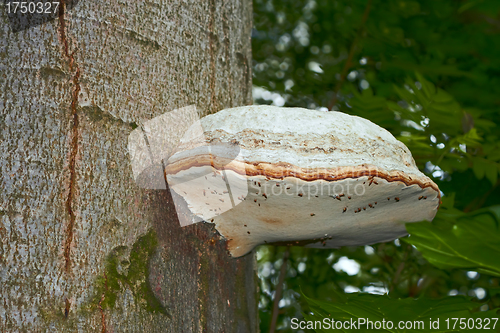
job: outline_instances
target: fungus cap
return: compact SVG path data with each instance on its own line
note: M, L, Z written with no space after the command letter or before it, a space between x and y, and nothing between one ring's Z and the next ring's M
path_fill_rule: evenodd
M205 141L200 143L199 136L186 135L181 142L181 149L169 158L165 171L171 189L185 200L190 211L201 220L214 223L218 232L228 240L228 251L236 257L246 254L257 245L267 243L305 244L309 246L333 248L349 245L364 245L391 240L406 234L404 223L433 219L439 206L440 193L436 184L418 170L408 148L384 129L366 119L337 112L326 112L303 109L266 106L247 106L223 110L200 119Z

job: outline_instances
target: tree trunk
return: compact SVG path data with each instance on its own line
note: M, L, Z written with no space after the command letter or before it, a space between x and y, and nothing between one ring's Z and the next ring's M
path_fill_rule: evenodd
M230 258L223 241L207 222L180 228L168 190L143 190L134 183L127 148L127 137L134 128L167 111L194 104L206 114L225 108L251 103L251 61L250 38L252 11L250 0L132 1L81 1L72 9L61 4L58 19L14 33L4 14L0 34L0 300L0 332L258 332L255 264L252 254L239 259Z

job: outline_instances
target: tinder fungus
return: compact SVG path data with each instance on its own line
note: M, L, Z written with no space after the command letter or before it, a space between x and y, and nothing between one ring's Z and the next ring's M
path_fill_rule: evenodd
M231 255L237 257L246 254L257 245L267 243L294 244L332 248L370 244L391 240L406 234L405 223L433 219L439 206L440 193L436 184L418 170L408 148L384 129L365 119L338 112L325 112L302 109L267 106L246 106L223 110L201 119L202 136L191 130L185 135L177 152L170 157L165 168L165 175L172 190L184 199L190 211L201 220L214 224L219 233L226 238Z

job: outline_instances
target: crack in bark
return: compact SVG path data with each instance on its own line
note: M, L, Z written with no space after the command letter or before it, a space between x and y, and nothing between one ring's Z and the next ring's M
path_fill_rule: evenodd
M249 81L251 76L250 71L250 69L246 55L242 53L243 51L241 52L236 52L237 59L238 57L239 62L245 66L244 77L244 84L242 84L243 88L243 98L245 102L243 103L246 105L253 105L252 98L249 99L248 96L249 91L248 86Z
M101 333L106 333L106 327L105 314L103 309L101 305L101 303L104 299L105 295L103 293L102 296L98 306L101 314L101 318L102 326Z
M68 317L71 306L71 303L70 302L66 297L65 302L65 318L67 318Z
M216 111L217 107L216 103L217 103L215 92L216 68L216 59L214 47L214 41L216 37L214 30L214 23L216 11L216 7L215 0L211 0L209 5L210 9L210 17L208 31L209 29L209 42L210 64L211 73L210 76L210 86L211 92L210 103L211 111Z
M225 70L227 73L228 83L227 81L228 86L229 98L229 104L232 108L233 104L233 95L234 95L232 87L231 57L230 50L230 33L228 13L227 7L229 2L226 0L223 4L224 9L222 13L223 35L224 33L225 55L226 61L225 66Z
M99 302L98 305L101 314L101 318L102 326L101 333L105 333L107 332L106 327L105 313L103 308L101 304L105 298L105 293L103 293ZM105 287L106 291L108 289L106 272L105 274L104 272Z
M78 135L79 119L77 111L78 100L78 96L81 88L79 83L80 73L80 69L75 65L74 52L70 53L66 33L66 25L64 19L66 5L65 1L61 1L61 4L59 8L59 24L60 22L59 32L60 38L63 45L64 55L69 61L69 67L71 72L75 71L75 74L73 78L74 91L73 91L71 104L72 120L71 137L69 164L68 168L70 173L69 182L69 190L65 205L69 216L69 222L67 228L64 246L65 272L69 272L71 265L70 258L71 246L74 235L74 226L76 221L76 217L73 205L73 200L75 196L76 174L75 166L76 162L76 157L78 153Z

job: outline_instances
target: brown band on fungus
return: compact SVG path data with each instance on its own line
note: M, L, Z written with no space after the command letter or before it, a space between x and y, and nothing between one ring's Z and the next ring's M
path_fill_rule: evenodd
M423 189L429 187L437 192L440 199L440 192L438 186L428 178L424 181L416 177L412 177L400 171L395 170L388 172L376 166L364 164L360 166L350 167L326 168L301 168L288 163L248 162L227 159L213 156L214 155L199 155L194 157L186 158L176 161L168 165L165 169L166 175L172 175L193 167L199 167L210 166L216 170L230 170L238 174L245 176L262 176L278 180L288 177L292 177L306 181L314 181L318 180L333 181L337 181L350 178L355 179L365 176L382 178L389 182L401 182L408 186L417 185Z

